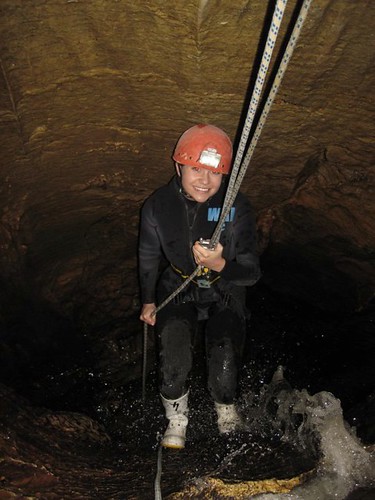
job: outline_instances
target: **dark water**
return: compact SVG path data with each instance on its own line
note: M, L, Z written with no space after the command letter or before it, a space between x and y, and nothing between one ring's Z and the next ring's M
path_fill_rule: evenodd
M188 482L206 475L219 478L230 482L265 479L270 477L281 478L292 477L315 467L319 455L318 448L312 447L308 451L295 444L282 442L280 428L270 425L269 420L271 416L270 412L248 430L225 438L219 435L216 425L215 412L203 384L203 378L198 375L192 378L191 385L190 412L186 448L179 451L164 449L162 467L163 471L162 488L165 495L177 491ZM148 458L153 451L153 470L156 475L157 451L160 435L166 424L159 399L152 387L155 374L150 374L149 392L144 405L139 400L124 405L120 412L121 418L111 420L107 419L107 427L115 438L125 455L139 455L141 449ZM244 398L239 403L242 407L242 413L246 421L247 403ZM124 394L124 401L131 401L131 394ZM135 391L141 387L132 386Z
M367 310L360 313L325 313L294 302L292 303L266 292L262 294L258 292L249 297L253 311L249 332L249 338L246 359L246 365L254 375L249 381L257 393L261 385L269 380L276 366L283 365L288 380L292 387L299 389L305 388L312 394L322 391L332 392L341 402L345 416L352 424L356 424L359 433L366 441L374 443L375 439L374 429L375 365L375 304L370 305ZM360 414L366 405L366 415ZM247 383L245 378L242 385Z
M292 477L316 467L322 454L317 437L304 435L303 443L298 439L297 431L303 417L294 414L289 425L292 432L288 441L282 440L286 424L274 419L277 409L277 396L283 387L271 384L272 377L279 364L284 367L288 390L306 391L312 395L326 390L340 401L345 419L353 426L363 443L374 443L374 401L372 397L374 389L374 311L370 309L360 314L334 315L308 309L299 304L291 304L267 293L256 293L249 297L253 312L249 325L246 349L240 380L240 391L238 404L250 429L229 439L224 439L217 434L213 405L207 391L202 336L198 335L195 345L195 364L191 379L190 416L186 449L179 452L168 450L163 453L163 494L169 494L195 478L208 475L231 481ZM145 404L140 401L141 391L140 380L122 387L122 395L117 401L117 416L110 412L111 400L97 406L97 412L124 452L130 455L143 450L148 457L153 451L155 463L158 439L166 424L158 396L157 371L148 374Z
M314 436L301 442L296 434L301 422L302 416L294 415L288 428L293 430L288 441L282 440L286 423L275 420L277 409L277 397L282 387L270 383L277 366L283 365L288 390L306 391L312 395L325 391L332 393L341 403L345 420L354 428L364 444L375 444L375 362L375 306L371 304L366 311L354 314L334 314L322 312L272 294L261 286L249 292L249 302L252 312L249 324L243 367L240 376L239 407L248 425L246 431L226 439L219 436L216 426L214 409L206 388L206 376L202 334L197 336L195 346L195 364L191 379L190 418L186 449L179 452L167 450L163 453L162 487L164 496L181 488L185 483L208 474L230 481L292 477L317 466L322 452ZM101 422L112 437L116 447L114 467L129 469L128 492L124 498L153 498L153 486L160 435L166 424L158 395L157 364L152 350L149 355L151 370L147 375L146 400L141 401L142 389L141 380L120 384L114 364L112 384L110 362L105 373L101 372L91 348L89 337L81 337L72 333L64 337L63 328L59 323L59 337L49 344L48 335L38 335L44 341L26 339L30 344L29 355L19 372L3 373L4 382L12 384L36 403L54 409L81 411ZM48 317L49 326L53 325L53 318ZM42 330L49 330L45 322ZM135 369L140 373L139 364Z

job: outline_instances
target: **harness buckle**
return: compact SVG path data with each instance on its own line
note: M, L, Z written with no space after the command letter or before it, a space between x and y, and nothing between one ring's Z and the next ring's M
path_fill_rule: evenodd
M197 275L196 282L197 286L200 288L210 288L211 286L211 282L210 280L211 274L210 270L206 267L201 267L201 268Z
M197 286L200 288L210 288L211 286L211 282L206 278L208 277L198 277L196 281L197 281Z
M192 280L192 284L193 283L200 288L210 288L213 283L220 279L220 274L213 279L211 279L211 270L206 267L201 267L195 279ZM182 279L186 280L190 276L183 274L183 272L171 263L170 264L174 272L181 276Z

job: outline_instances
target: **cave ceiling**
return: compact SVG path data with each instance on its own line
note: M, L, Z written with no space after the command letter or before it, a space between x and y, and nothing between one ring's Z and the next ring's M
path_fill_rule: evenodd
M240 137L250 87L255 77L273 4L265 0L179 1L146 0L138 3L122 0L1 0L1 22L0 131L1 136L0 185L0 275L3 299L8 305L2 316L12 314L15 302L25 300L47 304L65 316L78 317L82 325L100 326L104 318L116 321L136 313L139 307L136 251L140 205L147 196L174 174L170 154L179 135L193 123L208 122L224 128L235 142ZM254 153L242 187L256 209L265 283L284 293L293 294L321 307L361 309L373 300L375 284L374 135L374 57L375 3L371 0L314 0L296 47ZM291 20L302 2L294 0L288 2L275 53L280 54L290 32Z

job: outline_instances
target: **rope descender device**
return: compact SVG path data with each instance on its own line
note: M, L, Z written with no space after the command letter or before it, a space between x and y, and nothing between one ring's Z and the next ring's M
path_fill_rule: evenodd
M200 266L200 268L197 274L196 281L198 287L201 288L210 288L211 286L212 280L210 280L211 276L211 270L208 268L204 266ZM203 248L212 249L211 240L209 239L200 238L199 243Z

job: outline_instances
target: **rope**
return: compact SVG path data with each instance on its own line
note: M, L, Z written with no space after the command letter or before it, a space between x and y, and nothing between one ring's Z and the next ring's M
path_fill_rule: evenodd
M147 341L148 335L148 325L144 322L143 329L143 345L142 378L142 402L145 403L146 397L146 386L147 366L147 349L148 345Z
M218 230L214 232L213 238L211 238L215 246L219 238L221 226L230 210L232 203L232 194L238 174L243 156L259 103L260 97L262 93L277 37L286 6L288 0L278 0L274 10L260 66L257 75L248 110L242 131L231 174L219 221L216 227Z
M161 486L160 484L161 480L162 468L162 445L159 445L158 451L157 464L157 472L155 478L154 484L155 500L162 500Z
M199 265L187 279L171 294L155 309L154 314L155 315L172 300L193 280L200 270L202 266ZM143 359L142 382L142 401L145 402L146 396L146 376L147 354L147 347L148 325L144 322L143 347Z
M231 178L232 183L230 191L228 189L224 202L220 217L211 240L216 244L219 239L222 225L230 210L238 193L241 184L246 172L262 130L266 119L281 83L287 67L294 50L308 12L312 0L304 0L301 9L290 38L284 53L277 73L253 135L248 149L240 169L236 177ZM241 143L246 142L242 137L249 137L247 132L249 124L244 127L246 129L241 138ZM249 122L250 122L254 113L248 112Z

